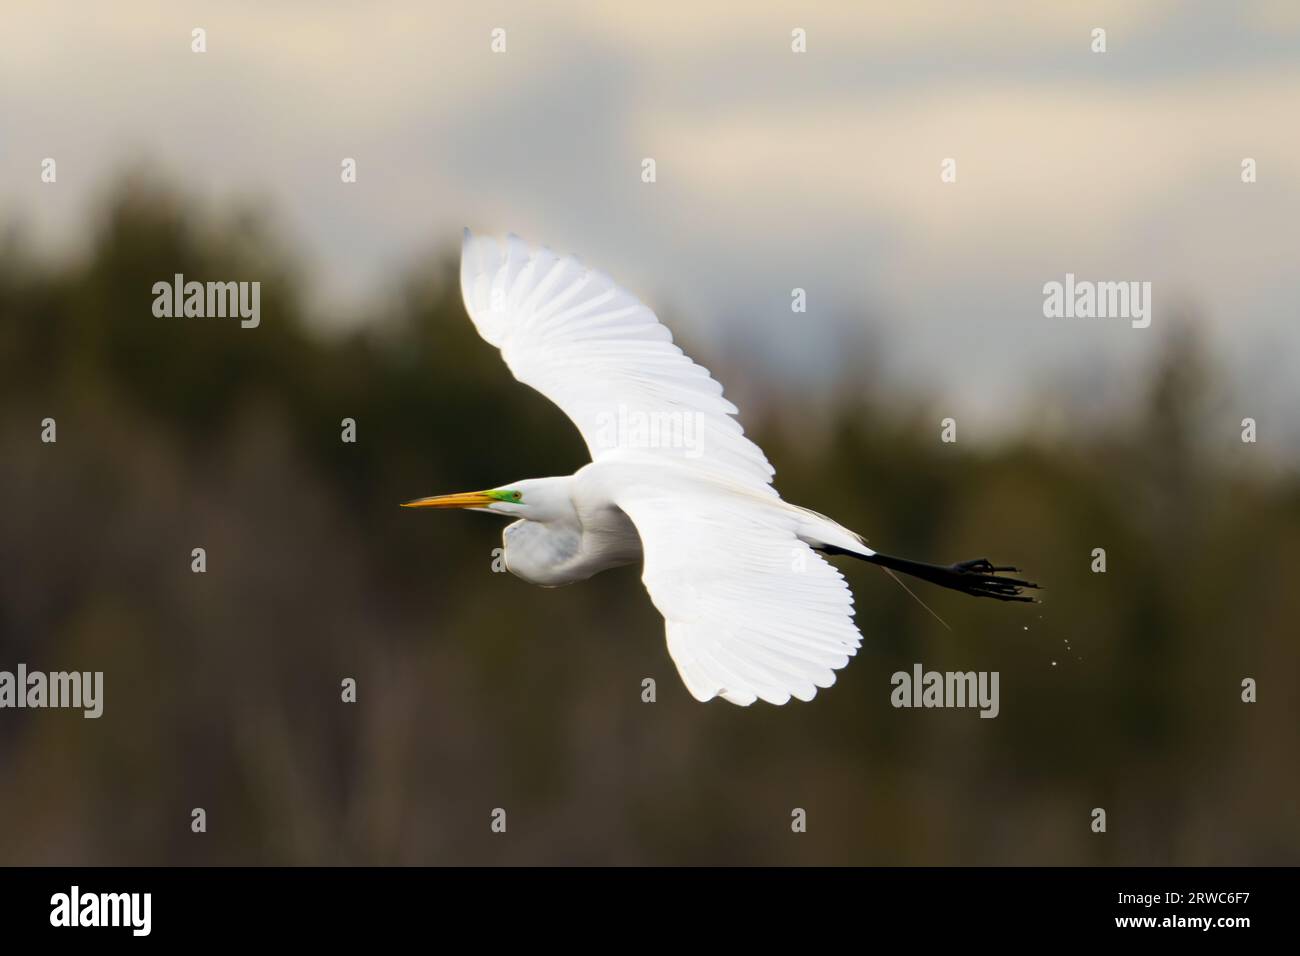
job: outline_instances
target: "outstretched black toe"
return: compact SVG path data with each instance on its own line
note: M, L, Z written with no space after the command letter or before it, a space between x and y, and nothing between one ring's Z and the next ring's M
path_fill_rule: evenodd
M1007 601L1035 602L1035 597L1023 594L1023 589L1038 589L1038 584L1017 578L998 576L997 572L1019 572L1019 568L1012 566L996 566L985 557L953 564L948 569L955 577L955 581L930 579L936 583L977 596L989 597Z

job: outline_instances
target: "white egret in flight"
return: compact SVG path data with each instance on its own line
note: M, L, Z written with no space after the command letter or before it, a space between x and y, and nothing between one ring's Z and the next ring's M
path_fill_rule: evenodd
M775 470L732 416L737 411L708 372L684 354L651 310L605 275L512 236L503 245L465 231L460 280L465 307L482 338L498 349L515 378L551 399L576 424L593 460L570 476L523 479L488 490L416 499L405 507L472 509L518 519L503 531L506 569L526 581L550 588L586 579L606 569L643 561L642 581L665 620L668 651L691 695L704 702L718 696L736 704L810 699L833 680L861 644L850 591L841 573L822 555L847 555L976 596L1027 602L1030 582L997 574L1018 569L996 566L984 559L940 567L885 555L868 548L861 536L821 514L783 501L771 484Z

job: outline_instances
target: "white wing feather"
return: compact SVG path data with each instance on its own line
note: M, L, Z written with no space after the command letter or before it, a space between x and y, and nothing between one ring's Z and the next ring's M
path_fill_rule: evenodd
M653 312L605 275L511 236L503 247L494 240L474 237L466 230L460 279L466 308L482 338L499 348L514 377L552 399L576 424L596 463L635 449L647 464L677 462L690 465L661 486L635 480L620 487L612 497L638 528L644 554L643 582L666 622L668 650L691 694L702 701L718 696L742 706L761 699L777 704L813 698L818 688L831 686L862 640L853 620L853 596L841 574L805 542L810 522L829 539L854 548L856 537L823 517L782 503L771 485L774 468L731 416L737 412L708 371L685 356ZM679 427L677 444L636 427L651 423Z
M513 375L557 404L577 426L595 462L617 450L634 448L662 460L677 459L697 470L776 496L770 485L774 471L761 450L743 434L741 426L731 417L738 409L723 397L721 385L682 352L651 310L602 273L584 267L574 257L560 257L546 249L531 247L512 234L503 248L495 239L473 236L466 230L462 253L461 282L465 306L481 336L499 349Z
M730 494L706 484L684 495L679 484L670 491L635 483L614 498L637 527L644 549L643 583L666 622L668 650L691 694L701 702L719 696L735 704L748 705L759 699L782 705L792 696L805 701L835 682L835 670L845 666L862 641L853 619L853 596L841 574L797 536L801 518L796 509L754 495Z

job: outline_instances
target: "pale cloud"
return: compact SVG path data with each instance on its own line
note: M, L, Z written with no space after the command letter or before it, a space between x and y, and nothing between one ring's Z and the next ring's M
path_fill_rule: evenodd
M603 0L577 0L556 7L573 11L578 21L643 50L724 49L731 43L766 38L778 49L788 52L791 29L799 26L809 31L810 50L852 46L867 51L877 45L916 45L987 49L991 43L1009 48L1046 41L1057 43L1072 30L1080 30L1084 45L1091 26L1130 31L1151 27L1178 11L1175 0L1027 3L1022 0L987 0L981 3L963 3L950 0L912 0L906 3L843 3L809 4L792 0L718 0L706 3L610 3Z
M1218 182L1238 187L1242 157L1263 158L1271 196L1294 204L1300 185L1300 126L1278 121L1300 103L1300 70L1168 87L1051 88L997 85L862 104L853 96L774 111L761 104L718 120L664 112L639 117L638 140L654 144L696 202L708 203L728 226L760 227L766 211L753 197L777 191L795 193L810 216L834 219L866 215L885 217L897 225L900 239L980 249L995 245L1013 253L1042 248L1045 234L1067 226L1069 247L1080 254L1113 247L1171 196ZM1294 223L1279 206L1255 207L1258 224L1291 230ZM940 163L949 156L957 161L957 183L940 182ZM1174 211L1190 228L1201 215L1200 203Z

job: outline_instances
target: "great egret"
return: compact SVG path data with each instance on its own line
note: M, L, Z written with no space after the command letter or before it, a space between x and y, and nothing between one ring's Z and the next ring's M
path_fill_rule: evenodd
M1032 601L1022 590L1037 585L996 573L1017 570L980 560L939 567L885 555L868 548L860 535L816 512L782 501L771 484L775 469L732 417L737 411L708 372L685 355L651 310L605 275L510 235L504 244L464 232L460 283L466 309L482 338L497 347L515 378L551 399L577 425L593 460L570 476L524 479L492 489L412 500L405 507L471 509L516 518L504 531L504 561L510 573L548 588L587 579L600 571L644 560L642 581L665 620L668 650L689 692L701 702L720 696L735 704L811 699L819 688L829 687L860 644L851 593L841 573L821 555L847 555L973 595L1008 601Z

